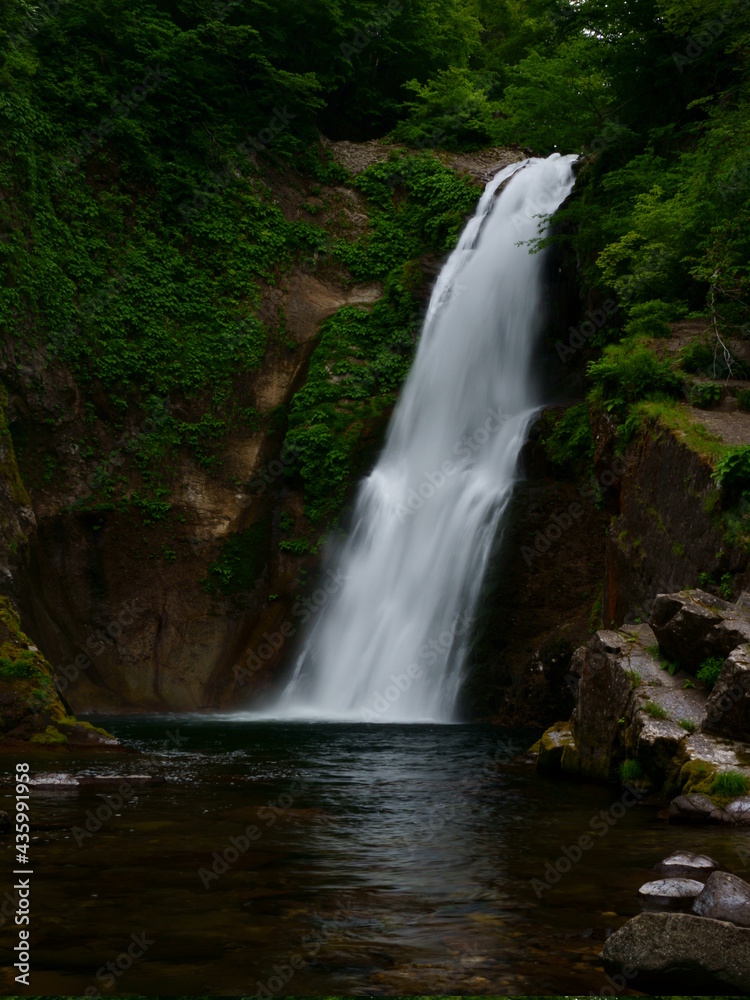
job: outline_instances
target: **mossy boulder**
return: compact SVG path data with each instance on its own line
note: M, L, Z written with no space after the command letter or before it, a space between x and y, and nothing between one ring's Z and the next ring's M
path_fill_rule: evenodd
M569 722L560 722L551 727L544 733L539 742L539 753L537 765L541 771L552 772L561 772L565 751L569 750L569 760L578 755Z
M118 746L117 740L105 731L79 721L70 715L55 686L52 667L21 629L19 617L8 598L0 596L0 743L29 742L39 746L56 747L68 745Z

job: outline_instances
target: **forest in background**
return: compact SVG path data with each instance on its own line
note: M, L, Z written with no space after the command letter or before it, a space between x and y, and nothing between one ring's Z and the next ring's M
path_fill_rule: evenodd
M339 331L368 322L363 347L369 369L359 392L393 394L407 372L416 319L408 266L419 254L448 252L477 194L432 160L406 173L375 167L356 180L377 213L373 234L352 247L308 222L288 222L264 183L258 160L332 184L347 177L318 143L320 133L332 139L390 138L421 151L437 147L464 150L514 142L543 156L553 151L584 153L578 195L563 212L563 236L578 259L583 301L591 307L612 298L618 313L589 339L604 354L588 368L596 398L627 428L632 406L648 398L674 399L683 392L682 377L649 350L650 339L667 333L669 321L709 312L719 335L748 333L750 234L750 121L747 62L750 22L747 3L734 0L491 0L365 0L153 2L114 0L0 0L0 187L1 327L17 344L44 345L51 360L67 364L88 401L91 419L117 426L133 407L153 416L154 431L139 438L140 502L149 518L162 517L169 505L159 469L170 450L188 447L209 466L230 426L255 424L258 416L232 392L235 375L258 368L269 340L257 309L261 284L273 285L292 263L337 257L357 280L385 280L386 300L372 321L343 314ZM314 515L323 514L332 483L338 497L347 477L341 444L300 411L321 401L302 398L291 433ZM591 451L582 410L573 410L558 433L558 451L568 458ZM186 419L164 413L164 401L175 393L198 401ZM97 483L99 505L112 499L118 489L104 474Z

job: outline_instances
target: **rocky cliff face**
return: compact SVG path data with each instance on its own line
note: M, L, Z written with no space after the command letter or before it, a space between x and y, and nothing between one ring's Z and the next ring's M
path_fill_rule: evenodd
M256 415L248 427L233 430L222 442L221 463L208 467L184 449L171 453L169 505L140 499L144 474L137 460L138 443L163 419L161 412L115 414L109 395L94 384L84 394L66 366L40 348L29 349L20 338L6 340L0 352L0 377L4 394L0 401L0 590L18 607L25 628L53 666L58 685L71 710L196 710L241 704L275 680L280 662L289 655L300 626L320 608L320 601L304 599L307 578L319 565L316 528L307 521L296 457L282 452L285 407L304 384L322 323L346 305L368 311L384 292L381 283L355 281L345 269L323 260L281 272L275 285L263 286L258 314L270 334L261 367L235 380L237 401ZM265 179L270 196L290 220L302 221L353 240L369 231L367 200L349 183L321 185L291 171L277 172L269 165ZM378 143L329 143L334 159L354 174L394 152ZM479 181L521 155L518 150L491 150L476 156L447 157L446 163ZM380 439L389 415L387 408L357 428L363 462ZM100 492L92 502L92 485L107 477L127 484L130 504L110 503ZM173 418L194 420L189 400L175 398L167 402ZM440 261L429 258L420 262L425 293ZM299 550L279 544L291 535L306 540Z
M277 457L282 439L273 426L273 412L288 401L302 381L320 323L343 305L371 306L382 290L376 285L344 285L293 272L280 290L270 290L265 313L284 311L289 345L282 353L272 347L258 373L238 389L260 415L260 428L228 438L220 474L202 467L192 458L182 454L175 469L169 520L151 522L136 509L76 509L76 500L85 495L94 467L77 444L86 434L86 411L67 370L44 357L12 368L9 358L2 373L9 386L7 449L11 468L15 462L11 437L17 442L21 476L8 482L16 543L15 554L9 550L5 590L17 600L25 624L62 677L68 698L76 711L130 707L188 709L219 706L231 698L235 683L232 667L244 648L275 627L279 612L293 603L301 559L279 552L278 499L290 495L302 523L302 497L289 490ZM258 541L239 556L252 562L256 577L245 594L231 597L207 593L202 584L227 541L254 531ZM139 483L138 471L129 447L142 431L142 420L132 417L119 439L102 442L101 450L110 456L112 470Z
M648 419L623 454L623 471L613 491L612 518L607 535L606 572L603 613L604 624L616 624L648 617L656 594L697 586L701 580L729 581L735 593L740 593L750 582L747 549L736 539L728 539L717 516L721 504L720 492L712 478L713 465L702 448L694 443L704 437L729 444L746 439L745 414L732 410L708 414L683 404L680 408L682 426L669 426L657 418ZM616 460L616 434L610 422L601 417L595 424L598 468L606 471Z

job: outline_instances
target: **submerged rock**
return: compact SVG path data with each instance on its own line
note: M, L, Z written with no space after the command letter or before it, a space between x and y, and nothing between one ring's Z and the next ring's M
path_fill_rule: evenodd
M117 788L122 785L132 786L155 785L163 784L165 780L164 776L140 774L120 775L109 774L95 775L88 774L76 775L68 773L57 772L36 775L30 778L29 785L39 789L58 789L83 790Z
M29 778L28 784L32 787L36 788L75 789L79 787L79 779L75 776L69 773L49 773L47 774L40 774Z
M750 885L738 877L727 872L714 872L693 904L693 913L700 916L729 922L742 927L750 927Z
M600 956L607 974L638 971L631 985L640 991L669 995L679 992L695 994L722 994L728 988L745 992L750 991L750 929L719 920L683 913L667 913L645 912L635 917L609 937Z

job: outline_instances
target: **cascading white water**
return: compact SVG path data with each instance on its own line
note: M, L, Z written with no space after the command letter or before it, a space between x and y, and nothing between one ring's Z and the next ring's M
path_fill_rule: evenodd
M554 212L573 185L572 157L556 154L545 160L533 159L506 168L491 180L434 288L414 364L392 418L382 456L359 490L351 535L335 561L337 588L312 628L291 681L268 713L272 717L393 722L452 721L468 647L469 627L496 534L514 484L518 457L540 401L532 363L535 340L542 321L542 254L532 255L523 243L538 234L539 216ZM512 177L497 197L497 189Z

